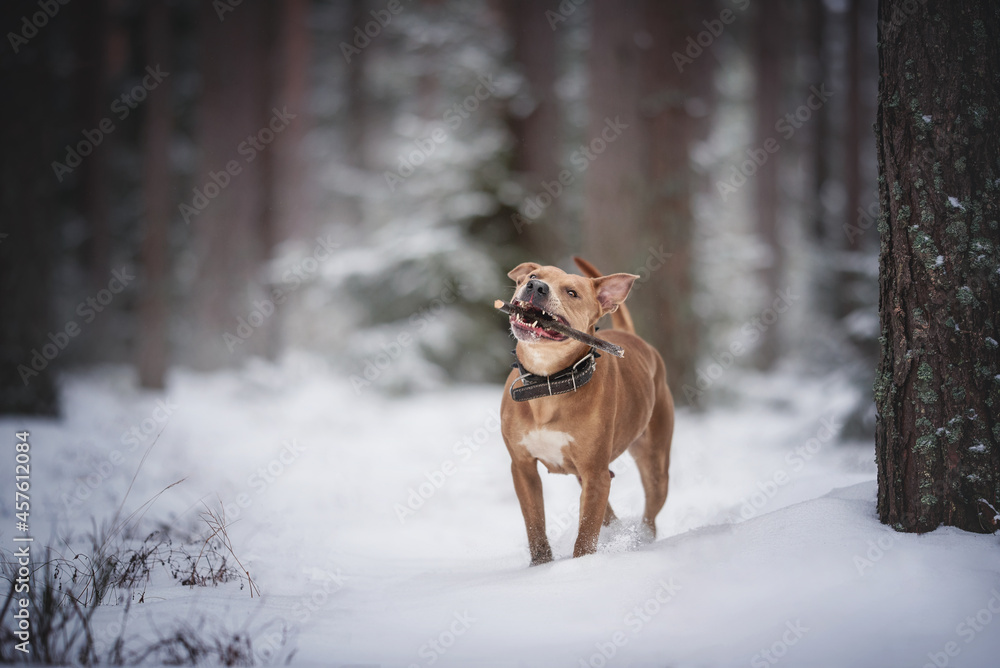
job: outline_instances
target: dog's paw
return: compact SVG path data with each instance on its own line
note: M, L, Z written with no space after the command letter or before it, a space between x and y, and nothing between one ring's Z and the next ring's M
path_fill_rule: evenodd
M537 554L532 554L529 566L536 566L552 562L553 558L551 548L547 547L543 550L539 550Z

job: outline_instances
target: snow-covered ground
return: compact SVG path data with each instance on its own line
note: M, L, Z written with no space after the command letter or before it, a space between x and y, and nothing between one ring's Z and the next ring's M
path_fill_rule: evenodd
M161 567L128 617L128 634L153 638L181 620L204 629L249 629L260 662L292 660L292 665L573 667L632 666L996 666L1000 652L1000 539L944 528L923 536L897 534L876 519L872 444L843 444L836 434L851 402L851 389L839 379L729 374L731 405L677 415L668 502L658 518L659 538L650 545L634 540L643 498L636 468L627 454L613 465L612 505L623 522L603 531L599 554L572 560L579 487L573 478L542 473L555 563L530 569L522 522L497 421L500 386L465 386L396 399L329 373L317 359L294 355L279 366L256 363L241 371L207 375L175 370L165 394L138 392L130 371L113 368L71 375L63 382L64 420L0 418L3 432L31 431L34 535L76 539L115 513L136 471L140 470L124 507L126 514L180 478L145 511L142 528L169 522L179 535L194 528L205 504L226 510L234 550L264 595L255 599L235 581L215 587L184 588ZM9 479L2 480L0 544L8 552L13 521ZM98 641L113 637L125 606L108 605L97 618ZM270 642L288 628L286 643ZM139 470L143 451L156 442Z

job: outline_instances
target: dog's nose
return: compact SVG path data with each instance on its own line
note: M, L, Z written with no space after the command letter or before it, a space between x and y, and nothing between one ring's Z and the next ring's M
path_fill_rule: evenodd
M525 286L529 299L532 296L536 295L540 297L548 296L550 288L547 284L537 279L531 279Z

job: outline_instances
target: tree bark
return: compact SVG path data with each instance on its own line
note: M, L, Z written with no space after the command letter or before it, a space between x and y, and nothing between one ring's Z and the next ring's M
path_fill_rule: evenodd
M874 389L877 408L876 453L878 468L878 511L882 521L902 531L925 532L944 524L975 532L996 531L1000 494L1000 254L1000 206L1000 137L995 130L1000 106L1000 4L985 0L927 1L881 0L879 6L879 101L876 128L879 171L880 220L880 361Z

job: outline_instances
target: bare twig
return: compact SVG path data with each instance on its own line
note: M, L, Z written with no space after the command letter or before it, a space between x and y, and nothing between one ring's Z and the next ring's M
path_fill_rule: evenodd
M495 308L505 313L544 321L544 327L563 334L586 344L614 355L620 358L624 357L625 350L617 345L573 328L560 322L554 318L548 318L526 310L516 305L497 299L494 303Z

